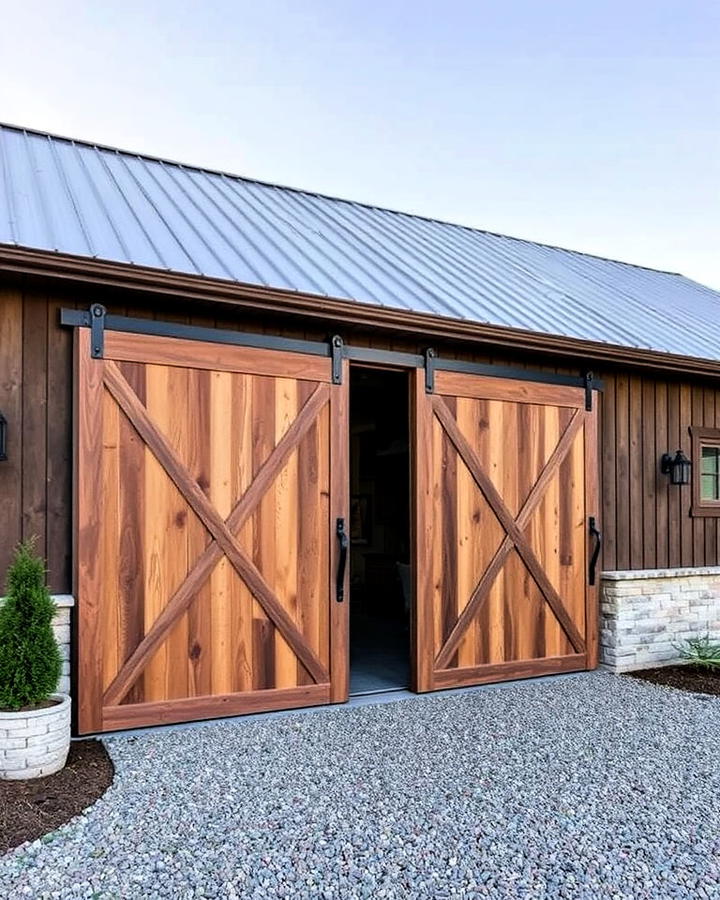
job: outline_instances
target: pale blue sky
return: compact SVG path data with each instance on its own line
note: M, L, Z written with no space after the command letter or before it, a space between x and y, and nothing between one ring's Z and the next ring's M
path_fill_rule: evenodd
M620 2L421 0L257 0L82 2L78 0L4 0L0 30L0 120L445 219L684 273L720 289L720 3L715 0L627 0Z

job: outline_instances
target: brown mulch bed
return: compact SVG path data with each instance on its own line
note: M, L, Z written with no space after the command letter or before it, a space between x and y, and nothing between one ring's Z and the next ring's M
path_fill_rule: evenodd
M47 777L25 781L10 781L0 780L0 853L30 840L34 840L57 828L84 810L102 796L113 781L114 767L103 744L95 740L72 741L66 767L59 772Z
M720 670L712 670L692 664L673 665L630 672L626 675L657 684L671 687L691 692L715 695L720 695Z

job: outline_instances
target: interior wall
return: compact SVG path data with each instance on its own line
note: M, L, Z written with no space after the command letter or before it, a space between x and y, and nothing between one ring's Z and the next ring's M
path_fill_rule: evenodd
M409 384L405 373L351 366L350 419L350 531L352 554L351 578L354 585L381 592L385 587L401 596L397 563L410 564L410 530Z
M301 320L283 321L219 312L219 308L130 298L117 292L85 291L71 286L43 288L36 284L0 283L0 409L8 419L8 460L0 463L0 579L4 576L14 545L22 538L36 535L39 551L47 558L49 586L57 593L71 592L72 478L72 329L59 327L60 307L86 307L92 302L104 302L113 313L253 331L261 331L326 340L329 326ZM603 371L605 390L601 405L601 485L605 570L720 565L720 529L717 518L689 519L690 487L672 487L659 472L659 456L680 446L690 454L689 425L720 426L720 383L682 381ZM544 363L529 356L518 359L473 352L467 345L436 345L444 356L559 371L578 371L552 361ZM378 331L355 332L336 326L354 344L421 353L427 342L386 335Z

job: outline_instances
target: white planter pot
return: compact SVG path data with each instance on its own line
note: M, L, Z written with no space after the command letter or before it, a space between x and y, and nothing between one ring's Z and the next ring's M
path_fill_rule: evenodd
M63 694L54 694L51 699L58 701L51 706L35 710L20 712L0 711L0 779L18 780L42 777L52 774L62 769L66 762L70 744L71 714L71 698Z

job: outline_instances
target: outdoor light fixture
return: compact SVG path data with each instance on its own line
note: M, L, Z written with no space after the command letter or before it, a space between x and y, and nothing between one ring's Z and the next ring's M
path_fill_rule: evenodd
M661 473L670 475L670 483L676 485L686 485L690 483L691 477L691 462L679 448L674 457L668 453L662 455L661 462Z
M4 461L7 460L7 421L4 415L0 411L0 461Z

